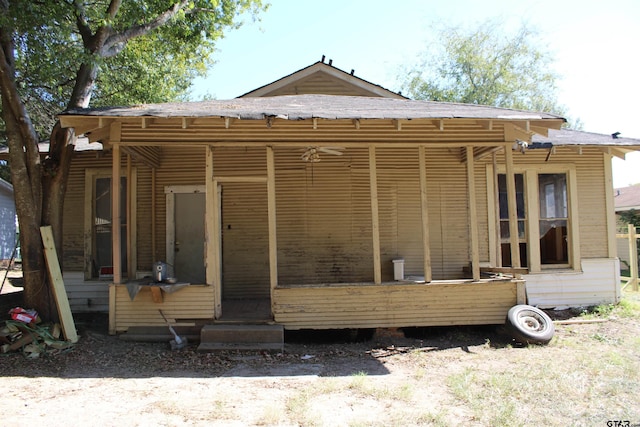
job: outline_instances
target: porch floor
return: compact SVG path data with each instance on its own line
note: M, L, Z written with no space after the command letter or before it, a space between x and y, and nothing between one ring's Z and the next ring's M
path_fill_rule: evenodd
M217 322L246 322L265 323L273 320L271 312L271 302L269 298L250 298L248 299L224 299L222 302L222 316Z

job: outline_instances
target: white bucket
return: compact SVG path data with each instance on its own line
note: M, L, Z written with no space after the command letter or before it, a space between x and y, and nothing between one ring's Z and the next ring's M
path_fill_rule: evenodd
M394 259L392 261L394 265L394 280L399 281L405 280L404 279L404 266L405 260L403 259Z

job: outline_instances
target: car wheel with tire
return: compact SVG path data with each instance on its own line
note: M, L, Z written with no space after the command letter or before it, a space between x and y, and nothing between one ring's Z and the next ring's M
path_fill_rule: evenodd
M535 307L527 305L517 305L509 309L506 320L506 327L512 337L518 342L524 344L546 344L551 341L555 332L555 328L552 320L545 312Z

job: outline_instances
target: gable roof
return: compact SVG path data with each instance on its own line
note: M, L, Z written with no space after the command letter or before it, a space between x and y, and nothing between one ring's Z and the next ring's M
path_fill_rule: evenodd
M270 83L239 96L239 98L290 95L315 94L357 96L380 97L402 99L406 99L406 97L356 76L353 70L349 73L332 66L332 62L325 64L324 59Z

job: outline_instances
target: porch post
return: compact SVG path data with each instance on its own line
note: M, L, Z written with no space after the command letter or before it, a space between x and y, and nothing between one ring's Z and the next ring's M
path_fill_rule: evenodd
M267 187L268 209L269 250L270 289L272 308L274 301L274 291L278 283L277 260L277 244L276 221L276 201L275 178L275 164L273 148L270 146L266 146L267 162Z
M613 180L612 173L612 155L608 153L604 153L604 160L605 186L606 225L607 231L608 258L617 258L617 253L616 224Z
M220 232L219 201L217 188L218 184L214 178L213 161L213 151L211 147L206 147L206 168L205 191L205 254L206 258L205 271L207 284L214 286L214 318L219 319L222 315L221 293L220 254Z
M379 220L379 211L377 185L377 171L375 146L369 146L369 161L370 183L370 196L371 202L372 224L373 255L374 267L374 280L375 284L381 284L381 264L380 243Z
M419 146L419 158L420 180L421 207L422 227L423 264L425 282L432 282L432 277L430 242L429 229L427 188L426 165L426 150L424 146Z
M127 226L126 241L127 255L127 276L129 280L136 279L135 275L136 261L134 254L136 253L133 247L133 238L134 234L133 232L134 228L132 226L135 220L132 216L132 204L136 201L133 199L132 164L131 155L127 153L126 158L127 161L126 166L126 184L127 188L126 197L126 222Z
M513 162L513 153L510 145L505 145L504 149L505 153L506 167L507 197L508 201L509 226L511 259L511 266L514 268L521 268L519 244L518 224L516 191L515 180L515 176Z
M467 146L466 149L467 171L467 183L469 210L470 249L471 253L471 262L473 281L480 281L479 251L478 236L477 209L475 193L476 188L475 175L475 168L474 151L472 146Z
M120 203L120 178L121 174L120 155L120 145L113 140L112 159L112 177L111 181L112 211L112 256L113 278L114 284L120 284L122 280L121 249L121 226Z

